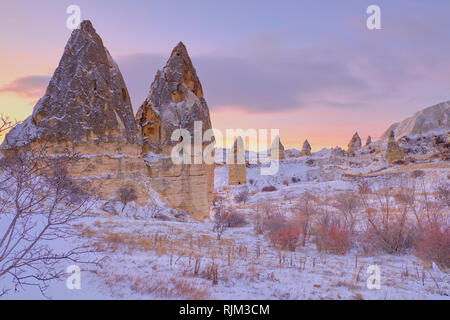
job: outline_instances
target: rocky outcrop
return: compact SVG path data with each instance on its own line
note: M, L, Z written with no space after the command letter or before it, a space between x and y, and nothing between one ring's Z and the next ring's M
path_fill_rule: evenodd
M81 157L70 169L70 173L75 177L86 179L103 198L117 198L118 189L124 184L136 186L138 194L138 201L142 203L146 201L145 191L138 184L139 178L146 173L141 157L142 138L134 119L130 98L120 70L103 44L102 40L93 27L90 21L83 21L78 29L73 31L58 66L53 75L44 95L34 107L32 115L9 132L2 146L2 150L16 147L46 145L48 154L61 154L70 148Z
M411 137L418 136L437 135L442 134L446 135L450 130L450 100L424 109L417 112L411 116L400 122L392 124L382 135L379 140L384 141L388 140L391 133L393 130L396 137L401 138L405 136Z
M405 159L405 155L403 150L398 144L395 140L394 131L391 131L390 136L389 134L386 151L385 155L389 166L390 165L396 161Z
M372 142L372 140L371 136L368 136L366 140L365 146L369 146Z
M280 136L276 136L272 143L270 152L272 161L273 160L283 160L285 157L285 150L283 145L280 140Z
M310 156L311 154L311 147L308 141L309 140L305 140L305 141L302 148L301 155L302 156Z
M245 154L245 150L244 143L241 137L238 137L235 141L229 157L227 162L228 164L228 185L242 185L246 184L246 171Z
M213 193L214 173L214 164L208 164L203 161L196 165L192 159L191 163L175 164L170 157L172 150L181 141L171 141L172 133L177 129L186 129L190 135L190 141L183 140L184 143L193 142L195 122L201 123L201 130L196 134L203 137L204 133L211 128L211 123L209 111L206 101L203 96L202 86L184 44L180 42L173 50L169 59L163 69L157 72L148 96L139 109L136 117L141 129L144 145L143 149L149 174L152 178L152 187L157 191L164 202L173 207L189 212L192 217L201 220L208 216ZM203 151L212 142L206 141L201 146Z
M348 145L347 153L352 153L360 149L362 145L361 140L357 132L353 135L353 136Z

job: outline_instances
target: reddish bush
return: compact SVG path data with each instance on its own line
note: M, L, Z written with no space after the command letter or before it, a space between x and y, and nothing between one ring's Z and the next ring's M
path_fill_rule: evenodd
M285 225L269 234L269 238L273 245L283 250L287 250L294 251L297 245L298 239L301 232L299 227L289 225Z
M272 192L277 190L275 186L270 185L268 186L264 186L261 191L264 192Z
M318 251L324 251L328 253L345 255L351 247L351 234L348 228L344 224L337 220L333 220L333 221L320 224L317 230L315 240Z
M414 247L416 256L426 261L432 261L444 268L450 268L450 229L448 224L440 225L437 223L431 223L431 224L418 231L417 237L415 238Z

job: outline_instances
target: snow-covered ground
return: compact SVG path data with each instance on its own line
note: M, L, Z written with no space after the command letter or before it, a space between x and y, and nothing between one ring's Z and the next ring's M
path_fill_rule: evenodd
M68 290L65 278L52 283L46 294L53 299L443 299L448 300L450 292L450 277L433 264L431 268L412 254L400 255L378 254L367 256L355 249L344 255L335 255L318 252L314 244L310 243L293 251L281 251L273 247L265 236L256 234L251 223L240 227L228 228L218 241L211 220L200 222L189 220L183 222L172 219L165 221L148 217L131 203L118 216L109 214L101 210L102 202L95 211L79 225L80 236L72 241L94 245L102 259L98 266L82 266L81 290ZM245 205L233 204L252 221L252 207L261 200L288 204L306 191L316 194L332 194L355 189L354 176L380 175L406 168L396 166L388 168L383 160L361 157L336 157L330 160L331 150L324 150L309 157L289 157L280 163L278 174L261 177L259 165L249 165L247 169L247 181L250 197ZM233 203L233 195L243 187L227 187L227 167L218 165L215 172L215 191ZM448 163L440 162L435 167L431 161L421 168L425 173L426 181L430 184L437 179L446 179L450 174ZM1 299L41 299L42 295L37 289L27 288L5 295ZM367 282L373 271L370 266L380 269L380 289L368 289ZM263 186L274 185L277 190L270 192L260 192Z

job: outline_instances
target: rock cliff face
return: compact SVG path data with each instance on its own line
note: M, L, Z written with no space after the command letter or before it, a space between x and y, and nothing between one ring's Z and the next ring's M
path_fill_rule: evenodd
M44 95L34 107L32 116L11 130L5 139L1 149L7 149L29 145L46 145L50 154L62 154L68 147L80 155L80 160L69 170L73 176L88 179L91 184L101 186L96 188L101 196L107 198L116 198L118 189L124 184L133 184L137 189L139 202L146 202L145 192L137 185L140 177L146 172L141 158L142 138L134 119L129 94L117 64L113 60L90 21L83 21L78 29L73 31L58 66L55 71Z
M177 129L185 129L190 133L191 137L189 142L193 143L195 122L201 123L201 128L197 134L203 136L206 131L212 127L208 107L203 95L202 87L185 46L180 42L173 50L171 55L164 68L157 73L150 89L149 95L139 109L136 118L141 128L144 145L143 149L149 174L152 178L152 186L166 203L171 206L189 212L192 217L201 220L208 216L213 193L214 173L214 164L208 164L203 161L199 164L186 164L174 164L170 156L173 149L181 141L171 141L172 133ZM201 145L203 152L212 141L206 141Z
M360 149L362 145L361 140L357 132L353 135L353 136L348 145L348 147L347 151L350 153L354 152Z
M235 141L232 150L228 163L228 185L246 185L246 173L245 154L245 150L244 143L242 137L238 137Z
M305 140L305 141L302 148L301 155L302 156L310 156L311 154L311 147L308 141L309 140Z

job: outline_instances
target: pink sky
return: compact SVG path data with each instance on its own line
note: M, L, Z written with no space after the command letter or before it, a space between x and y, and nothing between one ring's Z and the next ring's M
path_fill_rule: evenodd
M201 81L211 113L213 126L223 131L228 128L279 128L282 143L289 148L299 148L307 138L315 151L323 147L346 146L356 130L364 140L369 135L376 138L393 122L399 121L423 108L450 99L450 76L450 34L445 13L450 11L450 3L438 2L431 6L419 1L378 1L382 11L382 30L369 31L365 24L367 6L373 3L364 0L328 1L313 4L309 1L286 1L282 7L271 1L230 1L226 3L200 1L194 5L179 1L155 1L130 5L123 1L95 1L78 1L83 17L90 19L122 71L136 111L146 95L157 69L163 66L173 47L181 40L186 44ZM21 121L31 114L33 106L44 92L47 83L58 63L70 34L65 25L68 16L65 11L70 2L45 0L37 2L20 0L3 4L0 19L0 113Z

